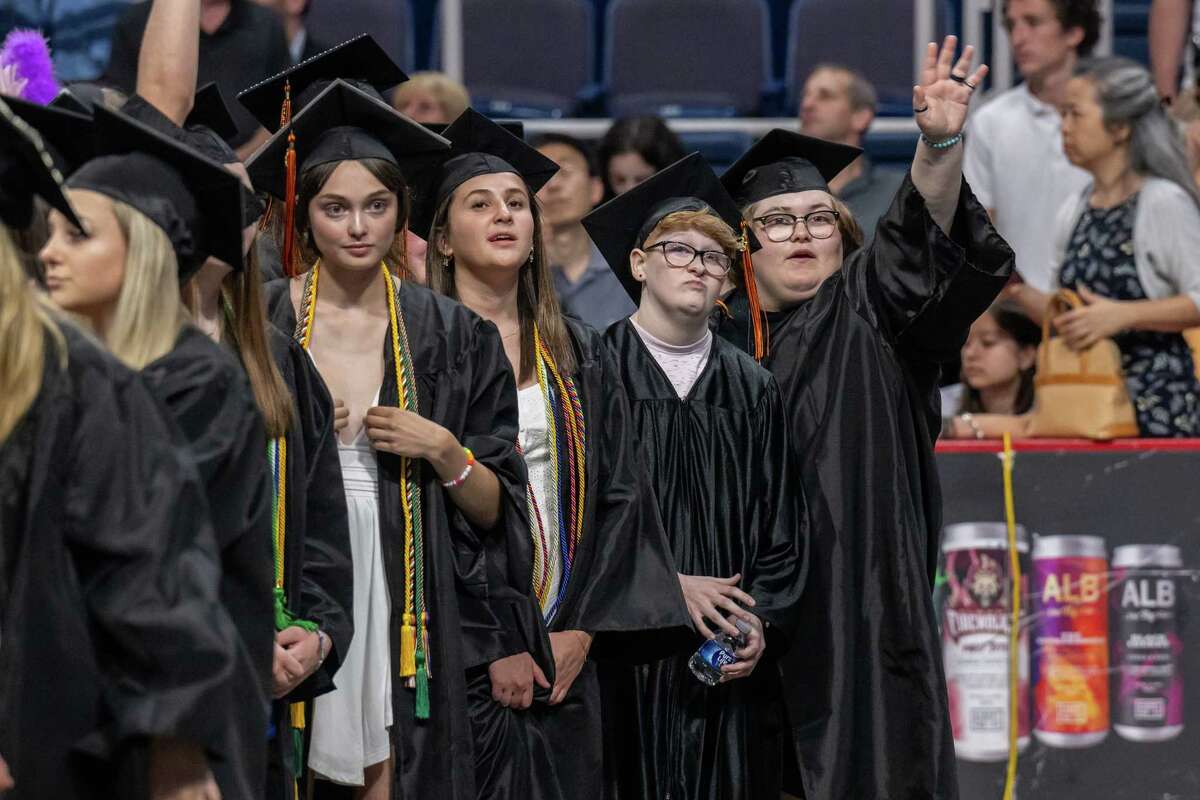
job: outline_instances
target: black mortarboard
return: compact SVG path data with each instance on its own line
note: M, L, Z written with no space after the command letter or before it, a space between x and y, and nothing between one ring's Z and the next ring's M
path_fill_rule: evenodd
M646 238L665 217L678 211L704 211L720 218L737 233L740 229L741 217L739 209L709 165L699 153L692 153L660 171L636 186L598 207L583 218L582 224L635 304L640 300L642 284L633 277L630 270L629 255L631 251L644 245ZM757 243L752 236L747 236L749 247L756 249Z
M364 33L299 63L242 91L236 97L268 131L277 131L281 126L286 87L290 93L291 107L286 116L294 116L325 88L322 84L338 79L354 84L365 84L381 94L394 86L407 80L407 76L370 35Z
M179 262L180 284L186 282L210 255L239 270L242 266L242 185L239 179L222 165L206 157L181 142L133 118L98 106L94 113L95 158L78 169L67 183L72 188L91 190L127 204L144 214L167 234Z
M238 128L221 91L215 82L209 82L197 90L194 98L192 110L186 118L184 127L191 128L202 126L213 131L223 140L231 140L238 134Z
M14 113L4 99L0 99L0 222L14 228L26 228L33 218L35 196L40 197L64 215L77 227L82 227L63 190L63 177L46 148L39 132Z
M361 90L341 80L333 82L296 116L288 127L278 131L246 164L255 187L286 201L287 170L285 161L291 134L295 135L297 174L322 163L373 158L396 163L407 175L424 165L426 159L435 158L450 147L448 141Z
M86 102L80 99L68 88L63 88L47 106L90 116L94 103Z
M43 144L53 157L55 165L63 175L67 175L91 157L92 147L90 131L91 125L90 114L81 114L58 107L44 106L13 98L5 97L12 112L40 134Z
M510 129L469 108L444 130L443 135L450 140L451 149L444 155L441 163L422 172L413 183L414 202L410 222L410 230L418 236L428 238L436 210L447 197L464 182L480 175L511 172L520 175L534 194L541 189L559 169L558 164L542 154Z
M816 138L781 129L773 129L738 159L721 177L722 183L740 206L744 207L775 195L813 190L829 191L828 182L863 153L862 149Z

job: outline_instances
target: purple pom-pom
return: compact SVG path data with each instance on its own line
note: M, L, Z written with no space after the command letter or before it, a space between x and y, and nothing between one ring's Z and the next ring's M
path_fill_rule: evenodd
M15 64L17 74L28 82L22 92L22 98L31 102L46 105L58 95L59 86L55 78L48 42L40 31L15 29L8 34L0 51L0 66Z

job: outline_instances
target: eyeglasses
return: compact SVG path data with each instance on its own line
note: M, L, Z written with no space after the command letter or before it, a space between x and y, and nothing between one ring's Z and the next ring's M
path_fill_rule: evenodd
M714 277L722 278L730 271L732 264L732 259L723 251L699 250L683 242L673 241L661 241L652 245L646 246L643 250L661 249L667 265L676 268L685 268L689 266L699 257L703 268Z
M779 212L758 217L752 220L760 225L769 241L777 243L787 241L794 235L797 224L802 221L811 239L826 239L831 237L836 229L840 215L838 211L821 209L802 216Z

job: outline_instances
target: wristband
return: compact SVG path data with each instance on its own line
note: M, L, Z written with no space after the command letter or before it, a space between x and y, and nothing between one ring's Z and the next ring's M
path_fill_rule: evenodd
M949 148L962 141L964 135L960 132L949 138L936 143L925 135L921 133L921 139L929 147L940 150Z
M467 462L463 470L456 478L442 483L443 487L449 489L459 488L468 478L476 462L472 451L464 446L463 450L467 458Z

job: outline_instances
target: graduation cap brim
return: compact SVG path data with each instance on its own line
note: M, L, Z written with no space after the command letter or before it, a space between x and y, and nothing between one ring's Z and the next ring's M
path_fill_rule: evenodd
M41 135L44 144L54 158L57 167L65 175L90 158L92 153L91 134L91 116L66 110L60 107L44 106L13 98L4 98L13 112Z
M96 106L94 114L95 157L116 156L140 153L156 159L178 174L196 208L196 219L191 221L193 228L189 233L199 256L213 256L239 271L243 266L242 245L242 184L240 179L219 163L145 124L122 113ZM155 192L152 176L138 175L123 176L113 175L109 188L123 195L119 199L130 204L160 225L161 204L178 200L181 207L187 198L173 198L164 184L163 191ZM91 181L87 188L103 193L106 187ZM186 279L189 266L200 266L180 264L181 278ZM164 229L170 238L173 231Z
M24 227L32 221L34 196L40 197L52 207L60 212L78 228L82 226L64 191L62 174L44 145L40 133L13 112L4 99L0 97L0 220L13 227Z
M464 182L480 175L513 172L522 177L532 193L536 194L559 170L559 165L523 140L523 125L517 131L512 123L496 122L469 107L453 122L444 128L442 135L450 140L450 151L444 155L440 163L423 170L413 182L413 208L409 228L417 235L428 239L437 207Z
M861 148L825 140L778 128L772 130L731 165L721 176L721 180L730 195L743 207L774 195L817 189L828 191L828 182L863 153Z
M285 159L289 144L289 136L294 132L298 175L305 170L322 163L369 158L390 157L401 169L407 180L426 165L427 159L436 159L449 148L449 141L378 100L341 80L332 83L299 113L288 126L278 131L245 163L255 187L281 200L286 200L287 169Z
M215 82L210 82L197 90L193 103L193 107L185 121L185 127L202 126L209 128L224 140L231 140L238 134L238 127L220 90Z
M692 153L655 174L642 183L601 205L584 217L581 223L635 304L640 302L642 286L632 275L629 259L631 251L646 243L638 239L651 233L653 226L674 211L689 209L698 210L699 203L685 205L671 201L684 198L698 199L739 234L741 219L740 210L709 165L699 153ZM747 234L748 244L753 251L758 245L753 236Z
M284 71L249 87L238 94L237 98L268 131L279 130L285 85L289 86L293 104L304 90L318 81L331 81L337 79L353 79L369 84L382 93L409 78L370 34L364 33L307 59Z

